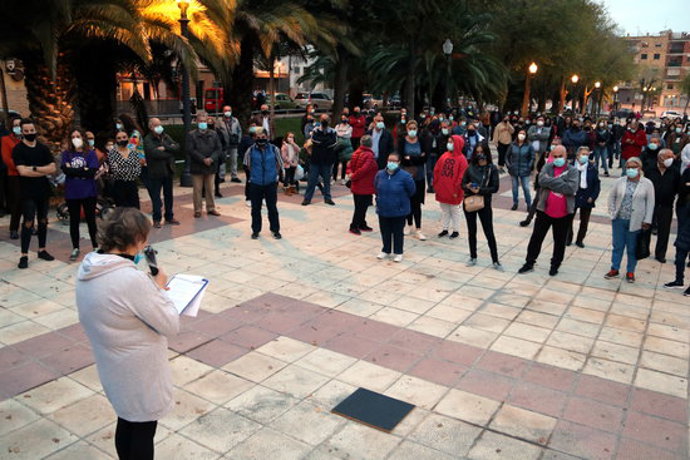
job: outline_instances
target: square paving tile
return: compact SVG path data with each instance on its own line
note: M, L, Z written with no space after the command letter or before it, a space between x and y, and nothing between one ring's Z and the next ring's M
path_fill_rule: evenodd
M274 390L289 394L298 399L305 398L311 394L330 379L330 378L295 365L289 365L263 381L263 385Z
M490 428L503 433L518 437L537 444L546 445L558 419L505 404L501 408L490 424Z
M481 425L486 425L501 404L497 401L475 395L461 390L451 389L441 401L436 405L435 411L441 414L467 421L474 424Z
M247 349L232 344L218 339L214 340L188 352L187 356L213 367L220 367L247 353Z
M687 439L688 431L686 426L666 420L632 411L628 414L622 434L627 437L651 444L664 449L681 454L687 454Z
M498 458L513 459L538 459L542 453L542 449L537 446L506 436L491 432L485 431L475 445L470 451L468 455L468 459L494 459Z
M225 408L218 408L198 418L178 432L191 439L205 447L221 454L227 452L249 437L261 428L261 425Z
M100 429L113 422L117 417L108 400L102 394L96 394L80 400L70 405L57 410L51 414L50 419L51 419L78 436L83 437Z
M612 457L615 451L616 443L616 436L610 433L605 432L562 420L558 422L553 434L548 447L573 455L590 459L608 459Z
M302 402L289 410L271 423L271 428L295 438L307 444L316 446L327 439L341 426L347 423L343 418L333 414L326 410L310 402Z
M401 373L364 361L358 361L353 365L338 376L338 380L342 381L351 385L368 389L373 391L382 392L401 377Z
M66 377L62 377L27 392L21 395L22 402L42 414L50 414L63 407L70 405L75 402L93 395L93 391L74 381Z
M472 425L444 416L432 413L409 435L409 439L416 442L441 451L456 457L461 457L467 454L473 444L482 431L482 429Z
M688 419L685 399L672 396L644 389L637 388L633 388L632 393L631 409L648 414L657 416L681 423L686 423Z
M55 423L46 419L40 419L10 433L0 436L0 443L3 447L2 455L6 458L22 458L33 459L45 457L52 453L77 441L77 437Z
M568 394L547 387L525 382L521 382L514 387L510 395L509 400L512 405L517 406L554 417L560 417L567 400Z
M223 369L231 373L257 383L262 381L275 373L287 365L287 363L278 359L256 352L251 352L224 366Z
M3 422L0 425L0 436L26 425L40 418L39 414L14 399L7 399L0 402L0 418Z
M383 459L400 443L400 438L354 422L347 422L340 431L336 433L328 440L324 444L332 453L336 458L361 459Z
M577 423L608 432L617 433L620 429L625 413L625 409L608 405L598 401L574 397L569 400L563 414L563 418Z
M293 406L297 404L299 400L288 395L268 388L257 385L253 388L243 393L225 404L225 407L243 416L262 424L267 424L281 415Z
M186 390L194 394L215 404L222 404L226 402L254 386L254 383L221 370L216 370L184 386Z
M441 398L448 390L448 388L409 375L405 375L399 379L385 391L385 395L394 398L398 399L422 408L430 410Z

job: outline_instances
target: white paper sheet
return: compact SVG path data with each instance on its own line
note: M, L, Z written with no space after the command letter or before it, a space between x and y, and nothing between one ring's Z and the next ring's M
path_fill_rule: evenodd
M172 277L167 284L168 290L165 292L175 305L175 307L180 314L193 317L197 316L198 312L205 290L208 285L208 280L200 276L181 274L177 274Z

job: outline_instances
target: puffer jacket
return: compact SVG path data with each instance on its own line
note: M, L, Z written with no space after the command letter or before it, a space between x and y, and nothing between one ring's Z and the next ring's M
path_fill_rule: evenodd
M508 150L506 157L506 163L508 167L508 171L511 176L520 177L529 176L531 173L535 156L533 148L526 140L521 146L516 143L518 142L513 143Z
M416 190L416 185L411 175L398 167L394 173L390 174L385 170L379 171L375 177L376 205L377 214L382 217L400 217L409 215L411 211L411 206L410 199L414 194Z
M460 204L464 198L464 194L462 186L462 179L468 167L468 162L463 153L464 141L462 136L454 135L450 138L453 143L453 151L447 151L439 158L435 166L433 183L437 202L455 205Z
M360 146L353 154L351 159L348 164L347 171L351 181L351 193L361 195L370 195L375 194L374 181L378 168L372 149L366 146Z

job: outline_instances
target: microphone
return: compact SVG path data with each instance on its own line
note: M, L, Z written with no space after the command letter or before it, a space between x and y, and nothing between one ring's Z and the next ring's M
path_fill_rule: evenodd
M144 248L143 252L152 275L155 276L159 273L159 269L157 264L156 257L157 251L153 247L149 245Z

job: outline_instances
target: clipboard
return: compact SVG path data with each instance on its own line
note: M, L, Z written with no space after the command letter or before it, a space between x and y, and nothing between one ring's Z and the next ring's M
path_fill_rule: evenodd
M172 300L179 315L196 317L206 288L208 287L209 280L200 276L193 275L177 274L170 278L167 285L166 295Z

